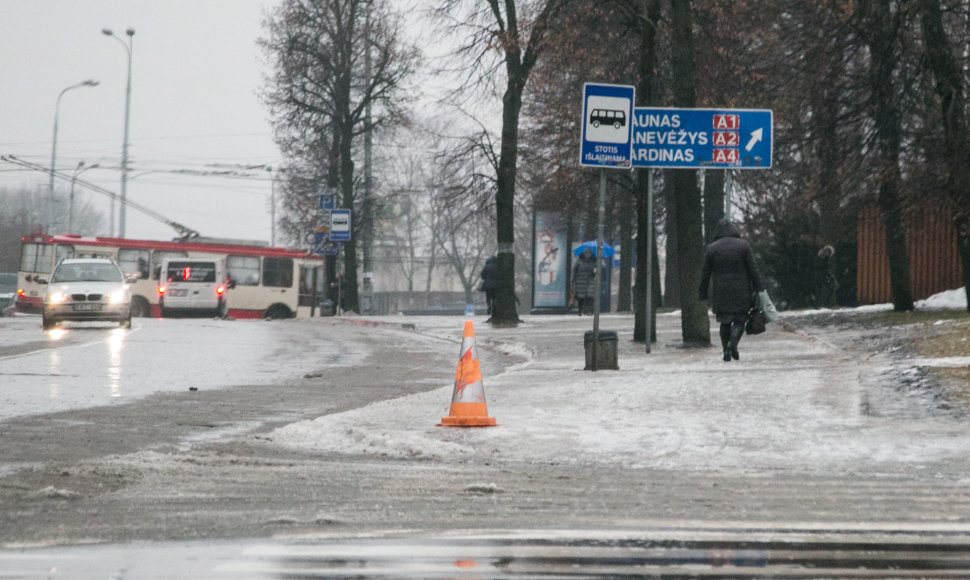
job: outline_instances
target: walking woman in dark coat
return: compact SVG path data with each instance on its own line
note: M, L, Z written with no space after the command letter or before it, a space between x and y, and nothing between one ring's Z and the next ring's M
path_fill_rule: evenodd
M720 325L720 335L723 351L723 361L739 360L738 344L744 332L745 323L755 292L765 289L756 266L751 248L747 241L741 238L740 230L730 221L722 219L715 228L714 241L708 245L706 250L699 294L700 300L707 300L709 286L713 278L711 307Z
M578 304L578 312L579 316L590 313L592 309L596 293L595 277L597 262L590 248L585 248L582 253L578 258L573 268L572 284L574 295Z
M497 287L497 278L498 272L497 257L491 255L487 260L480 274L481 282L480 289L485 292L487 309L487 313L490 317L493 314L495 295Z

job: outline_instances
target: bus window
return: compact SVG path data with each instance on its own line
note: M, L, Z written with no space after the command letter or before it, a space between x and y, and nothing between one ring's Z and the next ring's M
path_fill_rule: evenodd
M184 252L157 251L151 256L152 280L161 280L161 265L164 260L169 259L187 258L188 254Z
M118 253L118 263L122 270L127 275L137 274L140 279L149 279L149 267L150 253L148 250L128 249L121 248Z
M98 251L92 250L77 253L75 257L82 258L94 258L115 259L114 255L110 252ZM59 260L64 258L59 255L58 258Z
M294 267L292 258L280 258L266 257L264 260L263 285L270 287L280 287L289 288L293 286L293 279Z
M301 306L312 306L314 297L322 294L322 268L315 266L300 266L300 291L297 303Z
M54 265L52 262L53 246L29 243L22 244L22 253L20 270L24 272L35 272L50 273Z
M75 258L75 251L73 246L67 245L58 245L54 247L56 248L55 265L64 259Z
M259 283L259 258L256 256L243 256L231 255L227 257L227 272L230 279L240 286L257 286Z

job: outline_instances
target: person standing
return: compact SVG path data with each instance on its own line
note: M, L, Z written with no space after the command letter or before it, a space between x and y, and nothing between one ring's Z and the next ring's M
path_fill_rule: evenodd
M497 258L491 255L487 260L480 274L481 282L481 288L485 293L487 309L487 313L490 317L493 313L495 297L497 286Z
M586 247L578 258L573 268L572 283L573 293L576 299L578 306L578 315L588 314L594 303L596 289L595 280L595 276L596 260L593 256L591 248Z
M825 245L818 253L815 259L814 270L815 304L817 308L827 307L831 307L831 302L839 285L832 268L832 259L835 249L830 245Z
M723 218L716 227L713 240L706 249L699 293L700 300L708 300L708 288L711 287L711 307L718 321L724 361L739 360L738 344L744 332L745 324L752 302L754 293L765 289L754 259L750 244L742 238L738 226Z

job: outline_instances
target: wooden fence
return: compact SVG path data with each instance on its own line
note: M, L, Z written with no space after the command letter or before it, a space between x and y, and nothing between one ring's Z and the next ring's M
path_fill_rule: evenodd
M957 247L956 234L949 209L945 204L939 203L907 210L903 215L910 266L911 286L914 299L919 300L943 291L962 287L962 269ZM891 292L884 223L877 203L873 202L862 206L859 216L857 267L857 297L859 304L875 304L891 302Z

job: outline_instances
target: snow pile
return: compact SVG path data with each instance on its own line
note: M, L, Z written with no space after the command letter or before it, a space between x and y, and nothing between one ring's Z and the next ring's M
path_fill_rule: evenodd
M918 301L915 305L917 309L924 310L965 310L967 307L967 297L965 288L961 288L943 292L930 297L924 300Z

